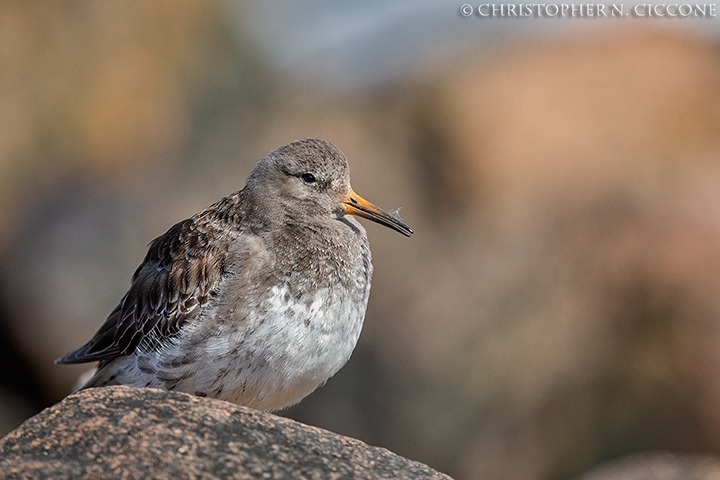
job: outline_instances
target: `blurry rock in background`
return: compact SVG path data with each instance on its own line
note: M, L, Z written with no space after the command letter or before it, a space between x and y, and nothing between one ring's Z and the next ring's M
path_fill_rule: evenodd
M656 480L711 480L717 478L720 473L720 462L717 457L694 454L679 455L666 452L650 452L639 454L633 454L617 460L599 465L586 474L582 476L580 480L645 480L649 478Z
M720 445L720 199L720 51L716 43L688 35L651 30L593 29L592 34L495 43L476 56L434 57L382 82L376 78L332 89L308 79L271 60L271 47L251 32L282 30L254 4L152 2L41 4L7 2L0 5L0 211L0 329L3 365L0 389L0 427L4 433L36 410L63 397L85 367L54 367L52 360L90 338L124 293L149 241L177 222L240 187L254 162L274 147L308 135L331 140L349 156L355 189L385 208L397 207L417 233L408 241L368 224L376 270L364 333L351 362L324 387L285 415L384 447L460 478L568 478L602 461L645 449L719 453ZM350 50L350 40L304 58L304 70L336 68L329 80L351 69L334 62ZM479 31L485 28L477 19L460 19L453 5L450 20ZM333 24L326 16L323 33Z

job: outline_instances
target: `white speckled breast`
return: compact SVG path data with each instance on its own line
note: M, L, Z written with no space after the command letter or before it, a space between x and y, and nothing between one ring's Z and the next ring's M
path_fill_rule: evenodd
M330 282L322 289L310 284L301 295L290 289L287 282L279 282L263 292L254 290L254 302L243 301L229 308L227 304L209 305L204 308L200 318L187 327L178 337L157 350L146 353L138 351L134 357L127 357L118 370L118 380L126 384L184 391L217 398L263 410L273 410L296 403L322 385L348 361L360 335L369 296L372 268L368 251L356 259L355 282ZM241 277L225 282L225 288L232 290L247 279ZM232 321L219 321L217 315L232 315ZM233 297L221 291L217 297ZM298 285L298 278L292 278L293 285Z

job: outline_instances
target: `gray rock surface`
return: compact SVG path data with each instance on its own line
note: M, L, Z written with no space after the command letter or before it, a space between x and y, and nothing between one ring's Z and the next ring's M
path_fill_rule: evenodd
M602 464L582 476L578 480L715 480L720 479L720 458L714 455L686 454L681 454L666 452L645 452L631 455Z
M33 417L0 441L0 478L336 478L450 478L422 464L405 459L384 449L271 414L256 411L224 402L180 393L122 387L109 387L87 390L71 396Z

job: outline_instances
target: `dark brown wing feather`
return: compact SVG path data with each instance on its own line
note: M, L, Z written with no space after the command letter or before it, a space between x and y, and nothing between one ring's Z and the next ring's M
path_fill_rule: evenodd
M210 220L202 214L174 225L164 234L153 241L143 262L133 275L130 289L91 340L83 346L58 359L56 364L69 364L108 360L133 353L140 343L156 344L177 334L183 326L197 316L201 308L213 294L225 270L225 261L232 239L224 227L225 222L238 220L226 211L221 214L215 209L216 214ZM222 204L237 204L237 199L227 197L213 207L228 206Z

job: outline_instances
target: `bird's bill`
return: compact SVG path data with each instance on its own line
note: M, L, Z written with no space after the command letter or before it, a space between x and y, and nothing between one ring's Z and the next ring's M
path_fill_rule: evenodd
M410 227L401 221L396 213L392 214L383 210L364 199L351 189L345 198L342 202L343 209L343 213L357 216L365 218L390 228L408 237L414 232Z

